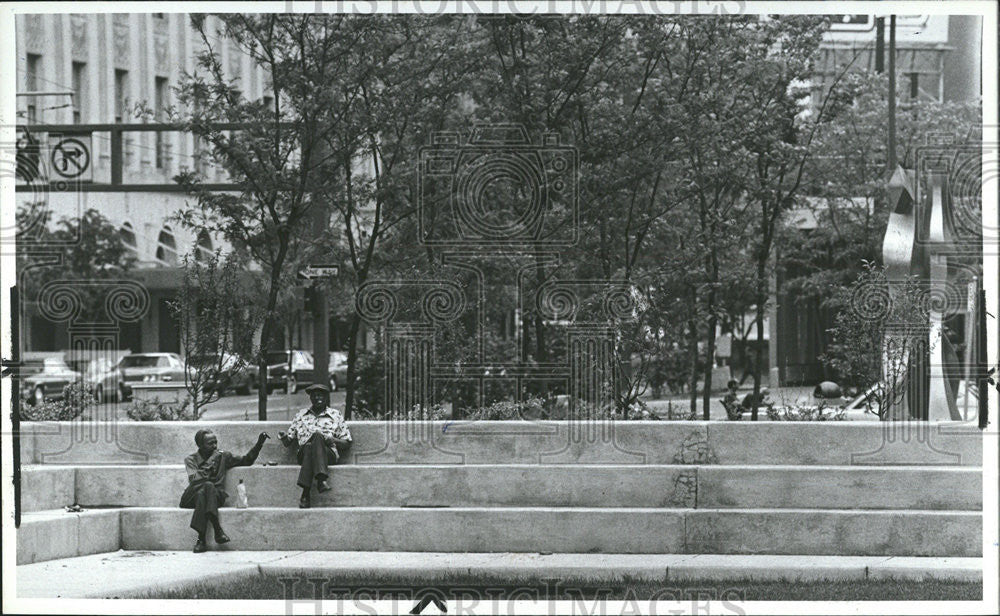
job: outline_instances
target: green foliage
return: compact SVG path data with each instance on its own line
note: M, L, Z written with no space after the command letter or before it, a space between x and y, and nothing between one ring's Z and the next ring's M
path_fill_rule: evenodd
M253 337L260 319L260 313L244 282L245 263L235 253L223 258L217 250L214 254L197 256L185 255L183 262L183 283L177 300L169 304L180 327L180 338L186 362L185 383L195 415L199 416L203 407L218 399L221 394L217 384L226 382L247 368L247 359L255 355Z
M774 421L842 421L846 419L846 414L844 410L839 408L831 409L822 403L818 406L802 405L785 406L776 409L773 404L766 405L766 413L769 420Z
M872 262L864 262L862 271L851 288L844 292L840 301L844 308L836 315L834 327L830 331L833 340L828 351L820 358L838 374L843 385L853 386L864 392L870 385L875 387L866 398L866 408L883 420L888 419L890 410L905 396L907 374L913 354L927 348L928 318L925 288L912 277L901 280L889 280L884 268Z
M64 387L62 400L51 400L35 405L30 405L22 401L20 405L20 419L28 421L69 421L81 416L88 409L94 406L96 401L94 388L91 384L83 382L73 382Z
M63 217L53 225L50 210L40 208L36 203L19 207L16 214L18 229L24 232L17 239L17 269L23 289L24 299L35 302L43 286L49 282L59 280L89 282L120 278L135 265L135 255L123 245L119 229L111 223L96 209L88 209L78 218ZM99 322L106 319L105 290L93 285L80 284L72 288L81 300L81 308L77 318L82 321ZM51 259L51 248L48 253L32 252L38 245L61 244L62 259L55 262Z
M879 261L889 213L885 201L888 128L886 113L888 102L887 76L861 70L845 75L832 94L833 100L826 119L818 125L813 147L816 154L809 159L805 179L808 198L799 200L797 206L808 211L816 220L815 228L807 230L788 228L781 238L781 264L785 291L801 305L814 300L825 309L841 310L844 293L862 272L864 261ZM982 139L974 128L981 125L981 104L909 100L899 92L897 104L897 157L902 166L913 169L919 148L933 135L946 135L959 142Z
M197 415L189 409L191 400L185 399L179 404L161 402L155 399L151 400L133 400L124 407L127 416L134 421L189 421L198 419Z

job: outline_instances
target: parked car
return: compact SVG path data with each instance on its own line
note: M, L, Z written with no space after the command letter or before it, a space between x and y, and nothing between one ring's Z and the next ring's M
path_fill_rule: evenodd
M171 381L185 383L185 368L184 361L175 353L138 353L128 355L122 358L118 365L122 373L122 389L125 399L131 396L131 383L146 382Z
M247 369L247 362L230 353L223 353L220 360L220 354L212 354L200 356L190 356L186 358L186 365L189 371L195 371L206 368L213 370L222 369L214 378L206 378L203 386L208 391L219 391L220 398L229 389L233 389L239 394L245 395L250 393L251 383L251 371Z
M329 353L329 386L331 391L336 391L341 388L346 386L347 378L347 353L335 351Z
M283 389L287 393L296 393L300 388L312 384L313 378L314 363L312 355L308 351L300 350L288 350L284 351L268 351L265 356L268 364L267 382L267 393L269 394L275 389Z
M124 380L120 363L109 357L102 357L89 362L84 372L84 380L94 387L95 398L100 402L113 401L122 401L128 397L125 392Z
M82 377L80 372L72 370L61 357L45 357L39 362L26 359L22 372L35 372L26 377L22 382L22 397L32 404L40 404L47 400L61 400L64 395L64 388L71 383L80 381Z

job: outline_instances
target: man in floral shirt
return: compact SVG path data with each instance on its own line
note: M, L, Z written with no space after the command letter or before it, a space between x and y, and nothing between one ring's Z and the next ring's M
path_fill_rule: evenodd
M299 503L299 508L307 508L311 507L310 494L313 479L317 484L317 490L322 493L330 490L328 466L334 464L339 458L337 446L348 447L351 442L351 436L341 413L337 410L329 407L329 391L324 385L314 384L305 390L310 395L311 406L299 412L293 420L287 432L279 432L279 437L284 445L288 447L294 444L297 448L297 458L301 466L297 483L303 490Z

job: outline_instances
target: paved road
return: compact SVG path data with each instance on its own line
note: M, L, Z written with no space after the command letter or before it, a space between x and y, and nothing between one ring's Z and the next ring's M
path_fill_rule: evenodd
M203 420L257 420L258 399L256 392L250 395L228 395L208 405L201 418ZM308 395L301 391L290 396L277 391L268 397L268 420L290 420L295 413L309 405ZM103 419L116 418L122 420L128 420L123 403L106 403L97 410L97 416ZM340 391L331 393L331 405L342 410L345 400L345 393Z
M209 405L202 416L202 420L244 420L253 421L257 419L257 394L247 395L228 395ZM309 405L308 395L301 391L295 394L287 395L281 392L274 392L268 399L268 420L290 420L295 413ZM778 404L790 404L794 402L809 404L815 404L811 397L812 387L787 387L772 389L772 397ZM666 418L668 407L672 407L678 418L689 408L688 396L673 396L668 400L645 400L650 409ZM713 420L725 420L726 415L721 403L724 392L712 393L710 415ZM331 405L337 408L343 409L345 400L345 392L340 391L331 393ZM127 419L121 404L107 404L108 412L112 412L121 419ZM856 413L849 417L853 420L876 420L875 416ZM700 417L702 400L699 394L698 403L698 412ZM739 390L740 397L751 390Z

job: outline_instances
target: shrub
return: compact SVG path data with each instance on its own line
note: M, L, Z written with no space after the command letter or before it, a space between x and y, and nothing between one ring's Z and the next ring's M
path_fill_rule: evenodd
M449 419L451 416L450 412L440 404L435 404L429 407L423 408L419 405L416 405L407 413L406 420L414 421L427 420L436 420Z
M28 421L69 421L81 416L87 408L94 405L96 400L94 387L90 383L78 382L73 382L64 387L62 400L47 401L37 405L29 405L23 402L20 406L20 419Z
M181 404L165 403L155 400L136 400L126 405L125 410L128 417L135 421L186 421L198 419L196 415L189 410L190 402L187 398Z
M846 412L842 409L829 409L824 403L817 406L794 405L777 409L772 404L768 404L766 410L768 419L772 421L841 421L846 419Z
M366 417L373 419L382 417L384 406L384 372L380 355L373 353L359 351L356 358L354 399L352 413L359 418Z

